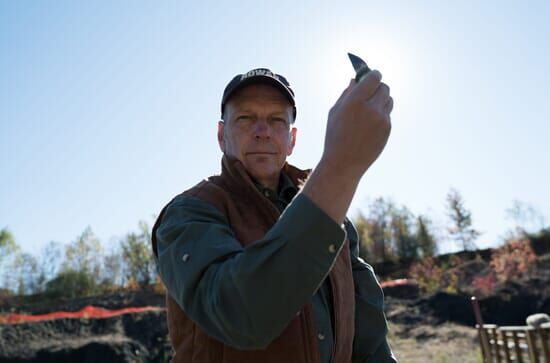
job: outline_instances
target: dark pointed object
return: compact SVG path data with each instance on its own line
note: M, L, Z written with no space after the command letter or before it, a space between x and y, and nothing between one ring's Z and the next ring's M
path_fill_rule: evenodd
M366 63L366 62L359 57L355 55L354 54L348 53L348 55L353 66L356 72L356 76L355 78L356 82L360 82L361 79L371 70Z

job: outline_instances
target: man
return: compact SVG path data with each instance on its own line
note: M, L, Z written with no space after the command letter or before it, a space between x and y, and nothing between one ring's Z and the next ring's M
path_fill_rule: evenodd
M383 150L390 133L390 117L393 101L379 71L372 71L357 84L353 79L329 112L324 150L321 160L312 172L300 170L285 162L292 152L298 135L294 123L296 116L294 93L286 79L261 67L236 77L227 85L222 98L222 119L218 124L218 141L223 154L221 175L211 177L174 198L161 212L153 229L153 246L159 273L167 289L167 306L169 333L174 352L174 362L243 363L303 363L396 362L386 341L387 326L383 310L383 295L372 268L358 257L358 235L353 226L345 217L360 178Z

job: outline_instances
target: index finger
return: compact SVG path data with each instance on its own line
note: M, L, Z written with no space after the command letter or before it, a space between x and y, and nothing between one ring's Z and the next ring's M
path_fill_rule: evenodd
M353 97L359 97L362 99L368 99L375 93L379 86L381 82L382 77L381 73L377 70L372 70L362 77L360 82L356 83L356 85L351 91Z

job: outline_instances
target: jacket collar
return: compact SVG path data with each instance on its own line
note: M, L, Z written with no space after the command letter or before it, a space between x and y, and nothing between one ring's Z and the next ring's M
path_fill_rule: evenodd
M259 193L255 183L246 170L242 162L235 158L224 154L222 158L222 171L221 175L228 187L235 193L250 193L252 188L255 193ZM291 165L286 161L281 171L290 179L297 189L301 189L312 169L307 170L303 170Z

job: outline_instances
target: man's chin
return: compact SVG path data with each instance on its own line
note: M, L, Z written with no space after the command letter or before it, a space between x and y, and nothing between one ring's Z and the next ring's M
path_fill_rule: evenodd
M259 171L264 171L269 172L277 169L277 160L276 155L270 154L251 154L247 155L245 164L252 169L256 169Z
M273 182L278 180L281 170L281 169L274 166L273 165L269 166L265 165L245 164L245 167L249 175L251 175L256 181L261 183L262 185L267 186Z

